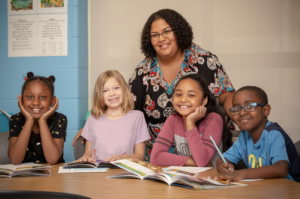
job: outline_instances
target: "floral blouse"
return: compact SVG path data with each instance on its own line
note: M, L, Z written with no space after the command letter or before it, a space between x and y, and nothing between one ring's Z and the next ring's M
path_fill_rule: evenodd
M43 163L47 163L47 162L44 155L42 145L41 138L40 134L35 134L32 130L31 133L28 145L24 159L22 163L26 162ZM66 140L66 136L67 120L66 116L60 113L56 112L51 116L49 117L47 123L50 130L50 132L53 138L64 139L64 141ZM9 125L10 132L9 133L9 137L18 137L26 121L24 116L20 113L14 115L10 118ZM63 154L62 155L58 161L58 163L64 163Z
M167 118L172 114L174 109L172 102L174 88L178 80L185 75L197 73L201 74L205 79L211 92L216 96L218 96L223 93L234 90L231 82L222 65L218 60L217 56L203 49L199 46L193 43L185 52L184 56L184 60L181 66L181 68L172 84L170 85L165 81L156 58L146 58L138 65L128 83L134 99L135 105L134 109L142 111L144 114L151 139L147 142L146 149L146 161L150 161L150 156L153 144Z

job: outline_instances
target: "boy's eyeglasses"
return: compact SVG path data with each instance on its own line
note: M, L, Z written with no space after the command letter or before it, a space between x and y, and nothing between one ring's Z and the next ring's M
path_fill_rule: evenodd
M164 30L161 34L154 34L150 36L151 40L155 41L159 39L160 35L164 36L162 37L168 37L172 35L170 34L174 31L171 29L166 29L168 30Z
M232 115L236 115L240 114L242 108L245 108L243 109L247 112L252 112L256 110L256 106L259 105L263 107L265 106L265 105L258 103L252 103L239 107L234 107L229 109Z

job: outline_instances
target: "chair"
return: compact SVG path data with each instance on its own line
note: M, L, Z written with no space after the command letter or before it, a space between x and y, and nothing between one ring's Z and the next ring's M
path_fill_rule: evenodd
M0 198L11 199L41 199L39 198L48 199L54 199L52 198L61 199L90 199L90 198L85 196L74 194L58 192L40 191L32 191L14 190L12 191L0 191Z
M294 144L296 148L296 150L300 156L300 140L299 140Z
M239 130L232 130L232 140L233 144L237 139L238 141L239 134L242 132Z
M83 156L83 155L85 151L85 143L83 144L81 144L82 137L80 137L76 142L74 145L73 149L74 153L75 160L76 160Z
M11 164L11 162L7 154L8 150L9 140L8 141L9 134L8 130L7 132L0 133L0 165L3 164Z

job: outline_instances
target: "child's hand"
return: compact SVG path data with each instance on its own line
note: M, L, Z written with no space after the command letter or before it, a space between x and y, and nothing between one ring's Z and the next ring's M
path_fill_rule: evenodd
M237 181L245 179L245 172L242 170L236 170L238 171L234 171L230 173L216 176L210 176L207 178L218 180L223 180L228 182L228 183L230 182Z
M22 103L22 95L16 97L18 97L18 106L22 114L25 118L26 121L29 121L31 118L33 121L33 118L30 113L26 111Z
M80 162L85 161L92 162L96 162L96 159L93 158L88 156L84 156L79 159L73 162Z
M119 160L122 158L120 156L114 155L108 158L103 160L104 161L108 161L112 162L113 161Z
M233 164L229 163L230 164L223 163L222 165L217 168L220 173L221 174L225 174L233 172L235 168ZM228 169L229 167L230 169L231 170Z
M52 108L41 116L39 119L39 121L43 121L41 120L47 121L50 116L54 114L57 109L58 109L59 101L57 97L53 96L55 100L55 102Z
M205 117L206 112L207 108L204 106L198 106L200 107L196 107L194 112L188 115L186 119L188 123L189 122L195 124L197 121Z
M74 146L76 142L81 136L83 129L82 127L75 136L73 142L72 141L72 146ZM82 137L81 144L85 144L86 140L84 137Z

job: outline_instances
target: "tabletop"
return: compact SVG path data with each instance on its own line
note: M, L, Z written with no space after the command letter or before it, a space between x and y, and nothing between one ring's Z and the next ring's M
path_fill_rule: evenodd
M58 173L59 166L62 166L62 164L53 165L51 177L24 177L0 178L0 190L21 190L61 192L81 195L93 198L141 198L145 199L150 198L203 198L261 198L265 197L270 198L300 198L300 183L285 179L271 179L248 182L239 182L241 183L248 184L248 186L224 188L198 191L180 187L167 185L166 183L155 180L125 179L120 179L106 178L107 176L111 176L127 172L122 169L109 169L108 172L102 173L66 173L64 174ZM200 174L201 177L219 174L215 169L210 169Z

